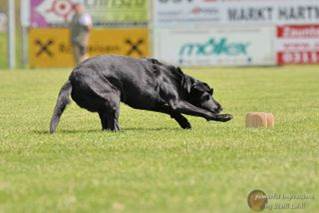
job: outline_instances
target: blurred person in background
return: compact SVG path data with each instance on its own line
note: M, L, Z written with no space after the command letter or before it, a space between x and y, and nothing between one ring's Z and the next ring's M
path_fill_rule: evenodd
M7 16L3 13L0 11L0 32L6 32L7 28Z
M87 13L85 11L84 5L80 3L76 3L74 6L75 13L72 18L69 28L70 28L71 41L73 49L74 58L76 65L80 63L87 58L88 58L87 52L87 48L89 39L89 35L92 28L92 20L91 16Z

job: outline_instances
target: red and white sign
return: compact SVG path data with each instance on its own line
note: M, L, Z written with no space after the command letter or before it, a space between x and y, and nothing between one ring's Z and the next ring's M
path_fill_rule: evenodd
M315 64L319 63L319 25L287 25L283 26L277 26L277 64Z

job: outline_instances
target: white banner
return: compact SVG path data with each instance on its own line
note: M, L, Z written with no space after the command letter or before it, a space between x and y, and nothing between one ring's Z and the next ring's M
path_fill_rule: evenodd
M265 25L284 24L292 24L319 23L319 0L155 0L153 10L154 27L174 27L189 26L198 27L198 25L206 26L208 25L239 24L252 24L256 26L261 24Z
M275 57L274 43L275 35L275 28L271 27L265 27L261 28L251 27L240 28L232 27L227 28L205 29L193 29L189 30L183 29L157 29L154 33L154 38L153 43L155 57L166 62L178 65L191 66L229 65L233 66L242 65L240 66L259 65L275 65L276 62Z

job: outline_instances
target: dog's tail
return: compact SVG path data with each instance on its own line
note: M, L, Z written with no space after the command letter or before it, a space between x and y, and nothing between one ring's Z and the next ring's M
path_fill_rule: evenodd
M70 95L72 88L71 82L68 80L62 87L59 93L56 105L51 119L50 126L50 133L52 134L55 132L61 116L66 107L70 102Z

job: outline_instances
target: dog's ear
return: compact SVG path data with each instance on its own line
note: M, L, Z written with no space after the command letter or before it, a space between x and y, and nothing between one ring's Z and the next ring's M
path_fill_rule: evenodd
M213 95L214 91L214 89L212 88L210 88L209 93L211 95Z
M176 67L176 69L175 69L180 75L184 75L184 74L180 67Z
M205 91L202 86L202 85L197 82L195 82L191 87L190 95L196 97L196 96L200 96L201 94L205 92Z
M213 93L213 89L208 86L209 85L203 82L196 82L192 85L191 90L191 92L193 92L197 94L201 94L205 92L209 93L211 96Z

